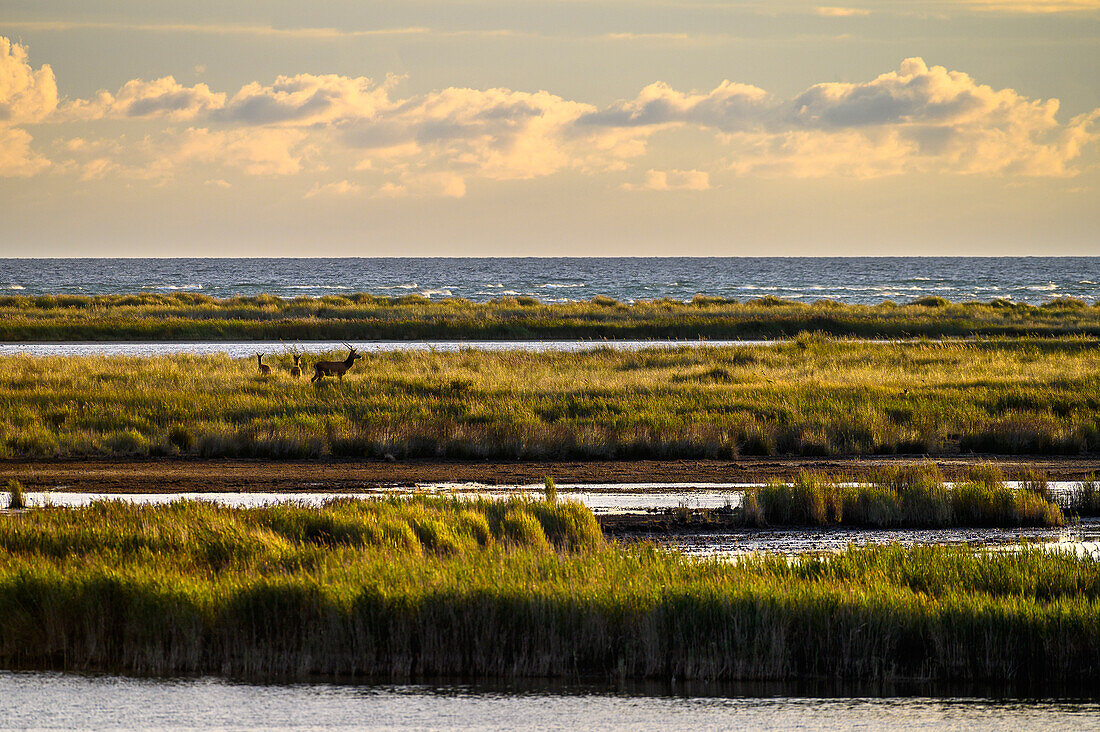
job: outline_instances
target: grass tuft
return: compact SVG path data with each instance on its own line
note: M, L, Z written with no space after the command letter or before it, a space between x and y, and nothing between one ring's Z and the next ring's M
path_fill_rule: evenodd
M8 508L18 510L27 508L23 487L20 481L12 479L7 480L7 488L9 495Z

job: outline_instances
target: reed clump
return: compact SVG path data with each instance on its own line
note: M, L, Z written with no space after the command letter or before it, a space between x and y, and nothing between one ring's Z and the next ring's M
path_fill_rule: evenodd
M399 352L366 354L342 382L313 384L290 377L291 355L271 359L272 378L258 379L254 361L217 356L0 358L0 457L184 456L282 458L632 459L729 458L744 455L946 454L973 452L1009 454L1078 454L1100 451L1100 349L1085 339L876 344L837 341L815 333L775 346L693 347L623 351L597 347L577 353L481 352Z
M746 491L743 501L742 516L745 524L758 526L777 525L830 526L843 525L882 528L937 528L953 526L1061 526L1066 521L1062 509L1049 495L1024 486L1019 491L1007 486L1001 480L991 481L987 470L976 471L973 478L948 487L935 464L916 468L899 468L881 471L866 483L844 483L821 474L803 471L790 483L774 483Z
M876 547L796 560L762 555L729 562L694 559L646 545L624 547L605 543L589 532L595 521L582 505L517 499L499 504L418 498L407 501L337 501L316 509L300 506L236 509L191 502L140 508L112 502L81 509L45 508L0 518L0 667L166 675L213 674L255 679L302 679L357 676L395 680L436 676L695 679L786 679L965 680L1060 683L1094 676L1100 665L1100 561L1032 548L1006 555L943 547Z
M529 296L510 297L477 304L457 297L433 301L416 294L393 298L363 293L337 296L282 298L265 295L219 299L187 293L139 295L60 296L0 296L0 340L300 340L410 339L645 338L730 339L791 337L806 330L841 337L890 338L1100 335L1100 308L1064 297L1039 307L1002 300L954 303L940 297L926 297L907 304L854 305L828 301L805 303L770 296L745 302L699 294L688 303L667 299L624 303L599 295L586 302L546 303Z
M19 510L27 508L22 482L10 478L7 482L7 490L9 494L8 509Z

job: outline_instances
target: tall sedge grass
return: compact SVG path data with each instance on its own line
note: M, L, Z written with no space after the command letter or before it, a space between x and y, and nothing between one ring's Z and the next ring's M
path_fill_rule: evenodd
M23 487L20 481L12 479L7 480L7 490L9 494L8 508L17 510L26 508L26 504Z
M579 505L516 500L501 504L421 499L376 503L340 501L315 510L296 506L232 509L191 502L151 508L110 502L83 509L46 508L0 518L0 666L168 675L209 673L258 679L364 676L380 679L529 676L681 679L788 679L965 680L1061 683L1094 677L1100 666L1100 562L1038 550L975 555L958 548L876 547L792 562L783 557L755 556L732 562L698 560L644 546L610 546L592 534L593 516Z
M739 302L728 298L699 296L687 303L668 299L622 303L600 295L588 302L543 303L531 297L503 298L479 305L459 298L431 301L416 294L392 299L368 294L285 299L268 295L216 299L190 293L136 295L0 297L0 341L54 340L395 339L454 338L484 339L517 338L785 338L809 330L843 337L906 338L932 337L1100 335L1100 308L1067 297L1039 306L1004 301L953 303L941 298L925 298L910 304L849 305L831 301L803 303L771 297Z
M848 484L811 472L801 472L792 483L775 483L747 490L743 500L742 517L747 524L760 526L773 525L847 525L881 528L932 528L952 526L1061 526L1065 521L1062 509L1047 496L1030 489L1015 490L998 481L981 480L986 472L979 469L971 479L947 487L936 466L881 471L866 484Z
M312 384L289 377L290 357L269 358L273 376L259 379L254 360L213 356L44 358L0 357L0 457L60 457L175 455L282 458L353 457L436 457L469 459L726 458L744 455L946 454L970 451L1019 454L1073 454L1100 451L1100 352L1091 342L1073 339L951 344L925 342L885 345L845 343L814 336L780 346L656 349L626 352L603 348L579 353L369 353L341 383Z

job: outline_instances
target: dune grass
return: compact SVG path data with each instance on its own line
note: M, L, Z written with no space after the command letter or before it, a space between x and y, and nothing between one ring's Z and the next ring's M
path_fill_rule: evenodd
M754 556L731 562L699 560L645 546L624 547L605 543L593 531L592 515L576 504L518 500L499 505L434 498L383 502L340 501L318 509L287 506L240 510L184 502L155 508L107 502L84 509L47 508L0 517L0 667L102 670L164 675L207 673L258 679L363 676L379 678L524 676L683 679L779 679L970 680L1057 684L1092 678L1100 669L1100 561L1053 552L978 553L956 548L877 547L791 561L784 557Z
M805 303L771 297L741 302L720 297L698 296L690 302L663 300L622 303L601 295L587 302L545 303L530 297L503 298L484 304L459 299L432 301L416 294L393 298L362 294L287 299L266 295L217 299L195 293L78 296L0 296L0 341L85 340L234 340L475 339L669 338L690 339L784 338L806 331L867 338L1100 335L1100 307L1071 298L1060 298L1040 306L1004 301L953 303L935 296L900 305L892 302L869 306L824 301Z
M781 346L649 349L627 353L603 347L580 353L402 352L366 354L343 381L314 384L289 377L290 357L270 357L271 376L259 376L254 359L231 359L224 356L0 358L0 457L60 457L174 455L282 458L346 457L547 459L570 458L727 458L743 455L828 455L918 453L1078 454L1100 450L1100 349L1086 339L1028 339L990 342L865 344L831 340L811 333Z

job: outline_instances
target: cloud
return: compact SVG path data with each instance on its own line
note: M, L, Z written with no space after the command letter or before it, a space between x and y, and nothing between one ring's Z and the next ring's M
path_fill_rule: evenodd
M681 92L662 82L656 82L643 88L636 98L613 103L608 109L587 114L579 120L581 124L597 126L638 127L690 124L726 130L742 129L763 122L763 115L770 110L768 93L757 87L725 80L710 92Z
M815 13L820 16L827 17L848 17L865 16L870 15L870 11L866 9L844 7L828 6L819 6L815 8Z
M88 120L106 118L147 118L164 117L177 120L189 120L207 112L221 108L225 104L226 94L212 92L206 84L200 83L190 87L179 84L171 75L153 81L133 80L127 82L114 95L102 89L90 100L74 100L65 104L62 111L63 117Z
M329 27L296 27L278 28L268 25L173 23L143 23L100 21L16 21L4 23L5 27L43 32L48 31L61 32L75 30L117 30L150 33L204 34L209 35L269 37L279 39L312 40L334 40L390 36L441 35L458 34L421 27L409 27L347 30ZM499 35L508 31L472 31L468 34Z
M672 127L692 127L716 132L730 154L730 169L741 174L789 175L794 177L849 176L866 178L910 172L1060 176L1076 174L1073 164L1085 146L1097 140L1100 110L1060 123L1057 118L1059 100L1031 100L1010 89L996 89L976 83L968 74L928 65L919 57L904 60L898 69L862 83L829 82L815 85L788 101L772 98L761 89L725 81L710 92L680 92L662 83L646 86L635 99L621 101L579 120L583 124L624 129L634 127L655 131Z
M995 89L966 75L910 57L893 70L862 82L822 82L784 100L754 85L725 80L712 89L683 91L659 81L645 86L635 96L600 107L547 92L451 87L408 96L398 95L398 76L380 80L331 74L280 75L271 83L250 82L232 93L213 90L205 84L184 85L169 76L151 81L133 79L117 90L59 104L51 67L31 68L25 48L0 37L0 129L5 130L4 175L34 175L52 164L32 150L30 135L16 124L104 120L158 120L162 128L133 140L121 134L112 143L78 138L54 143L62 161L53 168L61 175L75 172L89 180L111 175L168 180L183 170L201 168L201 180L223 180L226 168L257 176L313 175L311 195L357 192L350 187L362 185L377 195L464 196L473 180L525 180L570 171L583 175L636 171L630 190L705 190L716 173L799 178L834 176L860 178L916 173L1021 176L1073 176L1085 148L1100 139L1100 110L1059 121L1059 100L1030 99L1009 88ZM370 183L323 183L315 177L335 178L369 170ZM697 160L700 152L711 164L675 165L688 154ZM660 168L646 158L652 149L660 155Z
M597 111L593 105L570 101L546 92L527 93L503 89L448 88L408 99L394 100L379 107L371 117L350 121L340 128L344 143L367 151L369 162L359 162L359 166L376 168L397 163L427 168L444 167L465 177L471 175L498 180L526 179L551 174L564 169L591 171L613 169L623 160L642 152L631 136L612 129L578 128L576 122L582 116Z
M1100 0L964 0L966 5L979 11L1003 13L1036 14L1068 13L1075 12L1087 12L1100 10Z
M156 138L147 138L142 144L148 162L133 174L144 177L157 178L171 178L181 169L196 166L214 168L222 166L243 170L246 174L260 176L281 176L297 174L303 170L305 133L299 130L285 129L253 128L222 130L192 127L178 132L170 132Z
M403 175L399 182L388 182L382 185L378 192L378 196L398 198L410 196L419 197L438 197L461 198L466 195L466 182L460 175L448 172L436 172L434 173L417 173Z
M0 127L0 177L29 177L45 170L52 165L50 161L34 152L30 146L32 139L31 135L22 129Z
M0 35L0 124L19 124L39 122L52 113L59 103L56 81L50 65L43 65L36 71L27 61L27 48Z
M329 196L342 197L359 193L363 190L362 186L346 180L342 180L322 185L316 184L305 194L305 198L312 198L320 196L328 197Z
M698 191L710 190L709 173L697 170L672 170L664 171L651 169L646 172L644 181L641 185L625 184L621 187L628 190L669 191L679 190Z
M267 86L256 83L246 85L212 116L216 120L256 125L275 124L305 126L331 123L349 119L371 119L387 104L389 91L396 82L396 77L390 77L382 85L375 85L370 79L363 77L351 78L332 74L326 75L301 74L294 76L279 76L274 84Z

